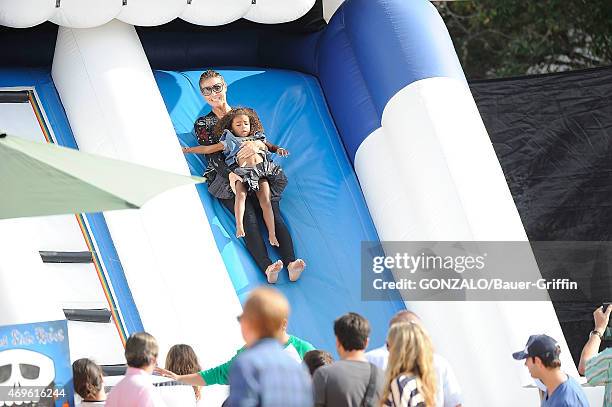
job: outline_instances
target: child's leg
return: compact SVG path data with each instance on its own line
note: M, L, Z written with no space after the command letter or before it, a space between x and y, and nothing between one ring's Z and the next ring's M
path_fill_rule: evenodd
M263 179L259 181L259 191L256 192L257 197L261 206L264 220L269 233L269 241L272 246L279 246L275 231L274 215L271 204L271 194L269 185L267 180Z
M240 238L245 236L243 221L245 209L245 204L247 196L247 192L246 187L243 182L237 181L235 184L235 205L234 210L236 222L236 236Z

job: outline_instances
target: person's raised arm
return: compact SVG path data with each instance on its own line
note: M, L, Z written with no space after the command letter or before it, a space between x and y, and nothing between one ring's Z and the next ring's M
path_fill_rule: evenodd
M228 361L215 367L195 373L186 375L178 375L168 370L159 367L155 369L156 373L180 382L194 386L206 386L216 384L226 385L229 384L229 370L236 358L245 348L243 347L237 351L235 355Z
M182 151L185 153L209 154L219 152L224 150L224 144L220 143L209 145L201 145L194 147L182 147Z
M168 370L163 368L158 367L155 368L155 372L165 377L172 379L176 381L194 386L206 386L207 384L203 378L200 373L196 373L184 375L178 375Z
M589 336L589 338L582 351L578 367L578 371L581 375L585 375L586 366L587 362L597 354L604 334L609 322L610 314L612 311L612 306L608 305L605 312L601 306L595 310L593 314L594 320L594 329Z
M207 385L218 384L226 385L229 384L229 372L230 368L235 360L240 351L233 357L228 361L220 365L213 368L202 371L199 373L202 378L207 384Z

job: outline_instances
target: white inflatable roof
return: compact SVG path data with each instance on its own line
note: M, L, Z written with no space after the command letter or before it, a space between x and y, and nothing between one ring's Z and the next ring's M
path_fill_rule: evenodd
M142 26L152 26L164 24L178 17L193 24L212 26L222 25L243 18L259 23L271 24L288 22L298 19L309 11L316 0L141 0L0 0L0 25L17 28L32 27L48 20L61 26L76 28L89 28L103 25L116 18L130 24Z

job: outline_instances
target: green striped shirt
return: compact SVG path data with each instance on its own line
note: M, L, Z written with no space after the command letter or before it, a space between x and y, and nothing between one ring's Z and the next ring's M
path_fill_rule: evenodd
M605 385L604 403L602 407L612 407L612 348L607 348L594 357L590 359L586 362L586 366L585 375L589 384L594 386L599 385Z

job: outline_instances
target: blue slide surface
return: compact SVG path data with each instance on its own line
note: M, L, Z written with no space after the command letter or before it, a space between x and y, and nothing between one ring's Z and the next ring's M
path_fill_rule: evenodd
M293 71L237 68L219 70L228 84L228 101L233 107L244 106L255 108L261 118L269 141L288 149L292 155L286 158L274 158L285 169L289 182L281 202L281 210L293 237L297 257L304 258L308 266L298 283L290 283L285 270L276 285L288 297L292 307L289 332L312 342L317 347L334 352L333 320L347 311L357 312L368 318L372 325L371 345L376 347L384 343L388 321L393 314L405 306L399 298L375 302L361 301L361 242L379 240L353 169L331 118L321 89L315 77ZM251 289L266 283L264 275L257 268L247 251L242 239L235 238L235 222L233 217L207 190L205 185L199 185L198 191L220 252L239 298L243 302ZM196 118L210 111L199 91L198 81L202 71L154 71L155 76L181 145L197 146L193 125ZM204 156L188 154L187 159L192 174L201 176L206 166ZM223 272L207 269L203 258L202 273ZM272 260L279 258L269 246Z

